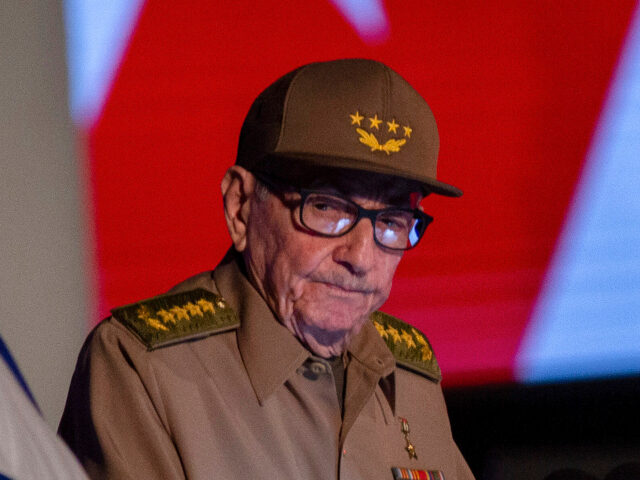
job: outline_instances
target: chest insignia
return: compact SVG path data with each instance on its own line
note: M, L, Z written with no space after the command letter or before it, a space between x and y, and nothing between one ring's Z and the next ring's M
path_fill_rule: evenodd
M141 302L117 308L112 311L113 317L123 324L139 338L150 350L189 340L200 338L239 327L239 321L235 313L221 296L204 289L196 289L190 291L158 296Z
M406 445L405 449L408 453L410 459L418 459L417 454L414 446L411 442L409 436L410 431L409 424L407 419L400 417L401 425L401 430L405 438Z
M370 317L375 327L396 359L397 364L408 369L425 376L437 383L441 380L441 372L428 340L424 334L410 325L392 316L382 312L376 311Z
M445 476L442 472L437 470L429 471L422 470L410 469L399 467L392 467L392 471L394 480L411 479L443 480L445 480Z

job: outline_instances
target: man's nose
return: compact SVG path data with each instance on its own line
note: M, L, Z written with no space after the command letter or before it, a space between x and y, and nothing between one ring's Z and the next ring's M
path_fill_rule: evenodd
M374 266L376 253L380 247L375 243L373 226L370 220L366 218L362 218L354 228L344 236L339 238L340 242L336 247L333 254L334 261L344 266L353 274L359 276L363 276Z

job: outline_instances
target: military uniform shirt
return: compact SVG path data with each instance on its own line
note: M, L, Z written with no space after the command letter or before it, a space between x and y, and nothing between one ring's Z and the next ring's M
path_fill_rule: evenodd
M80 354L59 431L93 478L126 479L233 479L248 478L340 480L393 479L393 466L439 472L448 480L467 480L473 477L452 438L440 386L432 380L395 366L395 359L372 324L366 324L348 347L343 416L340 408L330 362L311 354L277 319L243 273L239 256L230 253L213 272L205 273L181 283L174 291L202 288L221 294L242 322L237 329L149 351L123 324L113 318L104 321L91 333ZM410 438L418 458L409 458L401 417L410 424Z

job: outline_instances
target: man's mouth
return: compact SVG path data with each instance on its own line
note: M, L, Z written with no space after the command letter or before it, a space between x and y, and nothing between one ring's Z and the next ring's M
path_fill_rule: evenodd
M366 295L374 293L376 290L359 282L355 282L333 279L314 279L313 281L322 285L337 293Z

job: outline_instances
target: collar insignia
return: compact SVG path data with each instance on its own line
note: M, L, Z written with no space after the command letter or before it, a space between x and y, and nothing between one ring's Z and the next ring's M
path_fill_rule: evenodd
M374 129L378 131L385 130L384 123L386 126L386 133L397 135L400 124L396 123L396 119L392 117L391 121L386 121L378 117L377 113L372 116L366 118L369 122L369 131L367 131L362 123L365 118L358 110L354 114L350 114L351 121L351 125L356 127L356 131L359 135L358 139L361 143L370 148L371 152L379 151L388 154L399 152L411 136L412 130L409 125L401 125L404 133L403 138L388 138L383 144L376 136L373 132Z

